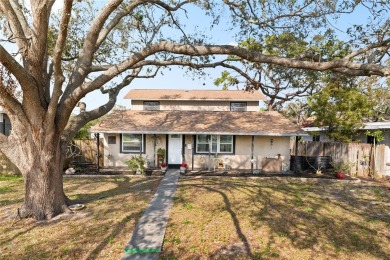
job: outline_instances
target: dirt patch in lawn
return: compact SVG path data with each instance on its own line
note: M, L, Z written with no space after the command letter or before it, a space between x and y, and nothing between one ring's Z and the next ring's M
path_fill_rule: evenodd
M260 179L205 178L201 179L181 179L179 184L165 238L162 259L249 259L390 259L390 191L388 186L375 183L353 183L324 181L316 183L310 183L289 179Z
M71 214L63 214L49 221L36 222L30 219L13 222L10 216L22 203L24 194L23 179L19 177L12 177L0 176L0 259L119 259L124 251L124 246L130 238L137 221L142 214L155 192L161 179L157 178L133 178L115 177L102 179L96 178L64 178L65 193L72 199L76 199L87 206L86 208Z

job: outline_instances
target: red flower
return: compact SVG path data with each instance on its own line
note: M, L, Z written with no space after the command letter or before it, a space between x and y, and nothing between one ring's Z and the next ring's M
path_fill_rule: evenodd
M161 163L160 166L163 167L167 167L167 164L165 163Z
M185 167L186 168L187 167L187 163L183 162L181 165L181 167Z
M338 179L342 179L346 178L346 174L345 173L341 173L339 171L336 175L336 176Z

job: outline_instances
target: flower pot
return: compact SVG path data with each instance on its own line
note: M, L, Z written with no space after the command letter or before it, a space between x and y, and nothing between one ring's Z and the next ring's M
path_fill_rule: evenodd
M161 170L164 172L166 172L168 167L161 167Z
M336 172L336 176L338 179L342 179L346 178L346 174L344 173L338 172L337 174Z
M186 171L186 167L180 167L180 173L185 173Z

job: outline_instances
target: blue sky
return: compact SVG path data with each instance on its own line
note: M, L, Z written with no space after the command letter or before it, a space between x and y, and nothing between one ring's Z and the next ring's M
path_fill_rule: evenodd
M163 70L164 75L158 74L155 78L149 79L137 79L133 81L131 85L123 89L119 94L117 104L129 107L131 101L123 99L124 95L131 89L218 89L222 87L218 87L213 84L214 79L218 77L224 69L220 68L204 70L209 73L203 77L199 77L195 75L186 73L186 71L177 67L171 67L171 70ZM212 29L210 28L211 18L204 15L202 10L196 7L192 7L188 9L187 17L183 16L181 22L186 24L190 28L196 25L203 29L204 32L212 38L212 43L223 44L231 44L235 43L234 32L226 29L230 26L222 16L220 24ZM360 7L352 16L343 17L337 21L330 21L336 28L340 28L344 31L354 23L364 23L367 19L367 11ZM99 90L89 94L81 100L87 104L87 111L104 104L107 100L106 95L101 94ZM341 40L347 40L347 34L342 31L337 31L338 35ZM63 1L56 1L55 10L61 9L61 5L57 5ZM94 4L102 5L106 1L98 0ZM222 10L219 14L225 14Z
M197 75L186 73L185 69L182 69L178 67L171 67L171 70L165 69L162 76L160 73L154 78L146 79L136 79L128 86L121 91L118 97L117 104L125 106L129 108L130 106L130 100L124 100L123 98L130 89L215 89L222 89L213 84L214 79L218 77L224 69L220 68L204 70L210 74L199 78ZM199 8L194 7L187 13L188 18L185 18L189 27L196 25L207 31L207 34L213 36L213 43L224 44L234 44L234 32L228 31L225 24L221 23L218 27L210 30L211 18L205 16ZM101 94L99 90L89 94L81 100L87 104L87 110L89 110L97 107L107 100L106 96Z
M186 74L185 70L176 67L172 67L171 70L164 70L164 75L158 74L155 78L149 79L137 79L133 81L131 85L123 89L119 94L117 104L129 107L131 101L123 99L124 95L131 89L219 89L222 87L218 87L213 84L214 79L220 76L221 72L224 70L223 68L207 69L208 75L199 78L193 75ZM213 40L213 43L224 44L233 44L235 41L234 36L234 32L225 29L230 26L222 18L222 22L212 30L210 28L211 19L203 15L201 10L197 8L191 8L187 19L189 26L197 25L207 31L207 34L212 36ZM335 28L340 40L347 40L348 36L346 33L346 29L356 23L364 23L367 19L368 14L366 9L360 8L352 15L347 15L337 20L330 20L330 22ZM104 103L106 99L99 91L87 95L82 101L87 103L87 110L92 109Z

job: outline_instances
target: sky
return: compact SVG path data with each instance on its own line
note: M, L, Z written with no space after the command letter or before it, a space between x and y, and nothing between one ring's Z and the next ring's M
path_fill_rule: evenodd
M194 89L210 89L217 90L223 88L214 85L213 82L221 73L224 69L223 68L207 69L205 70L208 74L204 76L200 77L189 74L184 69L174 66L169 70L167 69L163 70L163 74L159 73L155 78L143 79L136 79L128 86L121 90L118 96L117 104L130 108L130 100L122 98L132 89L185 89L189 90ZM188 12L186 20L188 27L192 24L200 25L199 27L207 29L209 35L213 35L214 41L218 42L218 44L227 44L225 45L237 44L234 40L234 32L226 30L226 26L222 23L217 27L212 30L210 29L211 19L203 15L201 9L194 7L196 8L191 8L191 12ZM87 104L87 110L94 108L107 99L107 98L99 93L91 93L81 100Z
M164 75L158 74L155 78L147 79L135 79L130 86L125 87L118 95L117 104L130 108L130 100L124 100L123 98L130 89L221 89L222 87L218 87L213 84L214 79L220 76L221 72L225 69L221 68L211 69L204 70L210 74L208 74L199 78L193 75L188 75L184 70L177 67L171 67L171 70L163 70ZM207 34L213 37L214 41L220 44L236 44L234 37L234 31L229 31L225 29L230 26L227 25L222 16L221 24L213 29L210 28L211 19L203 15L201 10L197 8L191 8L188 13L188 17L183 17L188 26L196 24L208 31ZM87 103L87 110L93 109L103 104L107 101L107 97L98 90L86 95L81 101ZM364 20L365 14L362 10L357 10L356 15L349 19L341 19L340 22L333 22L335 27L341 28L345 28L356 22L356 19ZM54 6L54 10L60 10L62 1L57 0ZM101 5L107 1L97 0L93 3ZM342 31L337 32L341 38L345 35ZM29 1L25 0L28 6Z
M220 76L224 68L209 69L205 70L208 74L203 77L198 78L191 75L186 74L185 70L177 67L171 67L171 70L164 70L164 75L158 74L155 78L147 79L136 79L128 86L123 89L118 96L117 104L130 108L130 101L122 98L132 89L211 89L215 90L223 88L220 86L216 86L213 82L216 78ZM222 15L222 22L212 30L210 28L211 19L204 16L201 10L193 7L188 14L187 20L188 24L196 24L210 30L207 35L212 35L214 40L220 44L237 44L235 41L234 32L225 29L230 26L225 22ZM336 31L340 40L346 40L348 36L345 31L349 27L358 21L364 21L367 16L367 12L361 8L350 18L343 18L336 21L332 20L329 20L332 25L336 28L341 29ZM107 99L99 93L94 92L86 96L82 101L87 104L87 110L95 108Z

